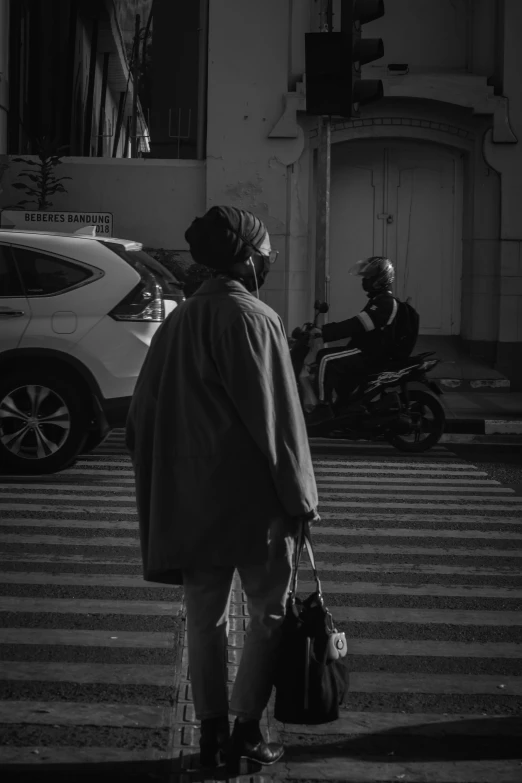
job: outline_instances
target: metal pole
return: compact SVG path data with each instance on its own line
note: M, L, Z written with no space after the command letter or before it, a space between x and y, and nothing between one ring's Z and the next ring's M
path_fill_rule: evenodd
M209 0L200 0L199 33L199 54L198 71L197 134L197 149L196 156L199 161L205 159L206 135L207 91L208 53Z
M139 68L140 60L139 53L140 49L139 45L140 33L140 16L138 13L135 18L134 60L133 61L133 100L132 105L131 144L131 158L137 157L138 145L138 137L137 120L138 108Z
M110 57L110 53L105 52L104 55L102 81L100 103L99 121L98 128L98 134L97 157L103 157L104 149L105 124L106 118L106 102L108 79L108 73Z
M318 122L319 130L317 161L317 199L316 242L316 298L327 301L329 297L329 284L330 214L331 155L331 117L321 117Z
M316 298L329 302L330 293L329 286L330 282L329 267L330 233L330 195L331 173L331 119L328 115L318 118L317 182L316 187L317 198L316 223L316 263L315 284ZM328 21L328 26L326 32L333 32L331 25L332 21L332 0L327 0L326 17Z
M91 155L92 123L93 125L93 107L97 57L98 53L98 19L92 19L92 31L88 83L87 96L85 108L84 135L83 142L83 156L88 157Z

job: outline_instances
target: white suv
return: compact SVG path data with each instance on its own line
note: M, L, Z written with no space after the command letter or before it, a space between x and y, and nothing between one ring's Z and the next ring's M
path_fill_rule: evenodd
M143 251L139 243L126 240L91 236L0 229L0 467L4 472L33 473L55 472L69 465L81 451L94 448L112 428L124 425L135 383L152 338L161 322L184 299L175 279L165 268Z

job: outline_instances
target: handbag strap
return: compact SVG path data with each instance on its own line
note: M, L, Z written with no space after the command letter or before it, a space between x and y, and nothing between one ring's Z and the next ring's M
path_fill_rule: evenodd
M315 562L315 558L311 536L309 522L305 520L301 525L296 539L296 543L293 570L289 596L294 601L297 588L298 576L298 572L302 554L304 547L306 546L310 563L316 584L317 592L322 601L322 589Z

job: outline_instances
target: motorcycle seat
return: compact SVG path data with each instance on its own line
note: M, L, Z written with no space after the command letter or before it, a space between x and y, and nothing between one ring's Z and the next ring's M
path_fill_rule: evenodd
M392 360L386 364L386 370L394 371L399 370L417 363L420 364L429 356L434 355L434 352L424 352L419 354L410 356L406 359Z

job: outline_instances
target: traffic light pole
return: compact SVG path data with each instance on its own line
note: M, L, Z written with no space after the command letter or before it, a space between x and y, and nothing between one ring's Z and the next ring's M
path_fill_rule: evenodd
M331 117L318 117L318 140L316 192L317 196L316 207L316 232L315 297L320 300L329 301L330 292L329 287L330 280L329 271L330 228L330 196L331 174Z
M318 116L318 139L316 193L317 197L316 216L315 292L315 298L328 302L330 293L329 259L330 241L330 197L331 175L331 116ZM326 19L326 24L321 30L327 34L333 32L333 0L322 1Z

